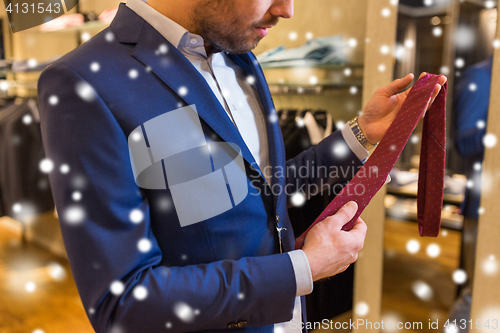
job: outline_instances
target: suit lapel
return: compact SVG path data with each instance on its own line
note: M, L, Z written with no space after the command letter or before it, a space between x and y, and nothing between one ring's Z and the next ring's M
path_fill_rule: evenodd
M195 104L199 115L224 141L237 144L241 149L242 157L251 165L257 165L252 155L237 129L229 118L203 77L181 53L147 22L121 2L116 17L110 25L118 41L122 43L135 43L136 45L131 55L145 65L175 93L189 105ZM284 180L276 178L276 166L284 166L282 137L273 103L263 74L255 57L250 57L251 53L229 56L248 73L254 75L257 83L257 87L267 115L266 119L269 139L269 151L273 172L272 184L282 183ZM160 45L167 45L168 51L165 55L157 52ZM181 96L178 91L182 87L187 88L187 94ZM260 175L264 180L261 170L257 168ZM276 199L274 195L274 203L276 206Z

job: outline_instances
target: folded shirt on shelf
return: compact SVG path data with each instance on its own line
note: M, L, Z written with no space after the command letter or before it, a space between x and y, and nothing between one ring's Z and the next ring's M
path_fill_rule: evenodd
M416 171L407 171L396 168L394 168L390 173L391 179L393 180L391 185L398 186L404 186L412 183L416 183L418 180L418 170Z
M303 45L298 47L286 49L283 45L260 54L257 58L261 64L268 66L293 66L308 65L331 64L341 64L350 63L349 59L351 55L351 49L343 36L338 35L322 37L308 41Z
M114 18L117 12L118 8L119 7L114 7L116 8L112 8L104 10L99 16L98 18L99 20L100 21L106 24L110 24L111 22Z
M43 61L38 61L35 59L22 60L18 61L13 61L11 64L11 68L9 69L13 72L26 72L41 71L47 67L48 65L59 58L59 56Z
M393 180L390 186L398 187L402 187L414 185L416 191L418 179L418 170L412 170L408 171L395 168L391 171L390 175ZM456 174L451 176L446 175L444 181L444 194L460 195L464 194L466 189L467 181L466 176Z
M59 30L69 27L74 26L82 25L84 22L84 15L80 13L76 13L74 14L68 14L64 15L40 25L40 31L47 32Z

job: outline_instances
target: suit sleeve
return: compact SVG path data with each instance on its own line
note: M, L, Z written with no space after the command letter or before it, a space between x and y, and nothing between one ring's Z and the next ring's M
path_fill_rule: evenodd
M490 94L490 84L491 74L482 69L472 68L465 72L456 86L455 91L454 105L456 132L457 130L456 141L457 149L460 155L468 157L483 154L484 150L483 138L486 133L486 126L481 127L477 125L480 120L486 123L487 119ZM475 89L471 89L471 85L475 85Z
M151 227L148 202L135 183L129 157L127 137L107 105L82 76L64 63L53 63L42 72L38 84L42 137L47 157L53 162L54 168L49 177L65 245L76 285L91 324L98 333L115 329L120 332L164 332L168 329L173 332L227 328L229 322L248 321L247 326L261 326L291 320L296 288L294 272L290 257L287 253L258 257L246 257L239 260L226 260L203 264L180 267L161 266L162 253ZM75 191L81 193L81 200L73 200ZM61 165L69 165L69 173L64 169ZM137 249L140 241L143 249Z
M337 130L318 144L313 146L286 162L286 192L289 197L297 192L303 194L308 198L313 195L320 193L322 190L332 194L339 193L344 183L353 178L356 173L363 164L346 142L342 135L341 130Z

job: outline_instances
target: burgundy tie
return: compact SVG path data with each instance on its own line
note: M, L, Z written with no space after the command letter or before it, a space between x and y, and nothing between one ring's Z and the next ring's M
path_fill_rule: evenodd
M296 241L296 249L302 248L306 234L316 223L334 214L349 201L356 201L358 205L358 210L353 219L343 226L342 230L350 230L364 209L373 197L384 184L388 174L392 169L412 133L426 109L436 85L441 75L426 74L414 84L403 105L386 133L369 159L360 169L353 178L334 199L303 234ZM446 93L447 85L446 82L424 118L418 184L418 223L420 236L437 236L439 232L443 199L446 137L445 127L446 121Z

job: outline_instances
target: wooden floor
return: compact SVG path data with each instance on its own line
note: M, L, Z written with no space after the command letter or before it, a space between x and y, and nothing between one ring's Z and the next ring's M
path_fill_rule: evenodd
M395 325L399 322L409 325L414 328L401 330L393 329L380 330L386 332L395 332L402 331L410 333L425 332L441 333L449 311L455 299L457 287L452 278L453 272L458 268L459 260L461 232L443 229L437 238L419 237L416 223L387 218L385 229L383 292L382 301L382 319L385 323L389 321ZM411 254L406 248L409 240L416 240L420 246L419 252ZM431 244L436 244L440 250L440 254L432 259L427 253L427 247ZM353 317L350 312L333 319L334 322L348 322ZM429 318L433 321L439 320L441 330L429 329ZM424 299L418 298L413 289L416 282ZM350 332L350 330L335 330L335 332ZM332 330L320 329L321 333ZM421 328L416 325L422 324Z
M18 235L3 226L0 218L0 333L21 333L32 332L39 329L47 333L51 332L64 333L89 333L93 331L82 306L67 262L31 243L23 248ZM386 223L382 313L382 320L394 322L423 322L423 330L403 330L407 332L441 332L427 328L429 319L445 319L455 297L456 287L451 278L452 273L458 266L460 233L455 231L442 232L438 238L419 238L416 223L388 219ZM412 289L415 282L424 283L433 291L428 300L423 300L416 296ZM411 255L406 249L406 243L413 238L420 243L420 251ZM430 258L426 253L426 248L432 242L440 247L441 252L436 258ZM351 315L346 312L338 321L348 321ZM31 286L30 282L34 283L35 291L29 292L26 288ZM61 271L66 273L66 278L60 280Z
M450 309L454 302L458 286L452 281L452 275L459 265L461 233L456 231L443 229L437 238L422 237L418 235L417 223L388 219L386 223L382 310L382 319L387 319L394 322L422 323L422 330L405 329L404 332L442 332L442 324L446 321ZM406 249L406 245L409 240L417 240L420 244L420 250L414 254L410 254ZM427 246L433 243L440 247L440 254L434 258L429 257L426 252ZM439 320L441 330L429 329L429 319L432 321ZM418 297L413 290L416 282L419 287L424 299Z
M87 318L72 277L68 263L45 250L29 242L26 247L22 246L19 236L0 222L0 333L30 333L38 329L48 333L89 333L94 332ZM26 288L34 287L33 291L29 292Z

